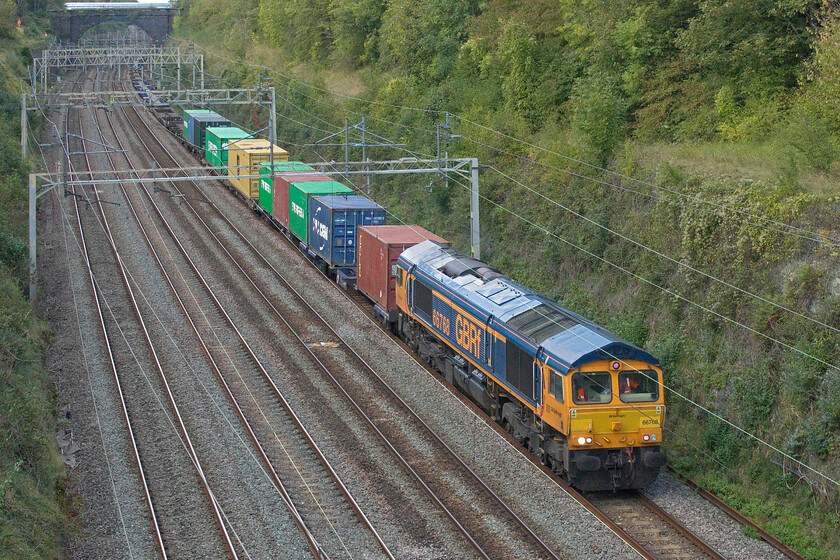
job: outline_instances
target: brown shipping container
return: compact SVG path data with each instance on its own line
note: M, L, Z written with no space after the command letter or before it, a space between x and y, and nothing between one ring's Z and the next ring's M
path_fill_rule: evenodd
M273 181L273 217L282 224L285 228L289 229L289 185L293 183L315 181L329 181L333 180L331 177L319 174L315 172L290 172L275 175Z
M363 226L358 228L357 261L358 265L356 288L376 303L381 313L387 313L390 320L394 320L397 309L395 294L395 279L393 272L399 256L404 250L428 239L448 246L452 244L417 225L386 225L382 226Z

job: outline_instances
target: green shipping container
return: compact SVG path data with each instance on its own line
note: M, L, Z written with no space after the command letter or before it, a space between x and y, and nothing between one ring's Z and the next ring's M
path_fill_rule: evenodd
M183 136L185 140L189 142L188 115L193 114L202 114L213 113L213 111L206 109L195 109L191 110L183 110Z
M313 182L291 183L289 194L289 228L292 234L308 245L309 197L314 196L341 194L353 194L352 189L335 181L311 181Z
M217 168L221 169L228 165L228 145L233 141L247 138L251 138L251 135L237 127L208 127L206 130L206 144L205 157L209 164Z
M273 215L273 183L268 161L260 167L260 186L258 203L269 215ZM274 173L300 171L313 171L313 168L301 162L292 161L286 162L274 162Z

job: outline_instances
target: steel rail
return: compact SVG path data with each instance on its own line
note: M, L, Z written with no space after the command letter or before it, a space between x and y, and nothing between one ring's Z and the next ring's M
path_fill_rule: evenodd
M77 198L73 197L75 211L80 234L82 253L87 269L98 317L103 334L110 365L115 381L123 415L127 427L135 461L138 469L143 488L145 500L148 507L158 546L163 560L168 558L156 512L150 492L142 461L132 426L130 417L116 364L101 305L99 291L94 277L87 244ZM65 123L69 125L69 108L65 116ZM69 152L69 145L62 148Z
M640 501L662 520L670 525L692 543L703 551L707 555L714 560L728 560L698 536L687 528L673 516L665 511L642 492L636 491Z
M141 185L153 208L188 263L221 313L225 318L250 356L299 431L321 462L364 525L372 534L388 558L395 558L325 456L285 397L273 381L267 371L225 309L206 280L192 260L151 195L143 184ZM224 380L219 372L218 374L229 397L233 402L247 428L265 461L274 474L276 484L280 486L282 492L287 496L286 490L263 451L261 446ZM311 545L319 559L324 552L309 531L289 496L288 504L308 539L312 538ZM155 157L146 143L138 134L138 138L151 157ZM124 155L131 165L128 154ZM174 291L174 286L170 285Z
M200 345L208 360L214 373L221 385L250 438L257 448L258 453L267 466L271 474L272 482L277 488L284 502L292 513L293 517L299 525L302 520L271 462L266 453L245 417L243 412L221 372L217 362L214 358L187 309L171 278L163 265L159 255L154 248L146 230L140 221L139 215L124 189L123 193L132 214L140 229L145 241L151 252L152 256L162 273L181 310L196 335ZM304 527L304 533L308 541L313 554L320 558L318 551L319 546L309 531Z
M777 538L762 528L756 523L743 515L716 495L703 488L696 482L669 466L668 470L676 476L703 498L720 509L739 523L756 531L762 539L792 560L804 560L804 558L782 542Z
M103 220L102 224L116 261L128 295L150 351L156 368L176 417L178 427L184 440L188 453L195 468L203 488L209 500L229 553L234 560L238 560L239 556L228 531L218 503L206 477L174 396L172 392L162 365L143 316L125 270L125 266L118 252L101 199L97 195L96 202ZM85 150L86 141L82 136L81 141L87 166L91 168L89 157ZM94 113L94 122L101 133L98 121ZM79 127L82 131L82 118L79 114ZM111 154L107 153L108 160L113 165Z
M329 324L298 291L265 257L229 219L212 204L218 214L274 273L284 284L353 355L411 415L481 487L485 489L511 518L515 520L548 555L557 560L561 559L487 484L477 473L470 468L452 448L448 446L361 356ZM416 471L412 468L370 418L346 391L312 349L288 322L242 268L191 204L188 198L184 197L186 204L204 225L231 260L235 264L280 320L298 340L301 345L312 357L339 390L355 408L409 472L416 478L427 493L443 510L485 559L489 557ZM167 154L174 163L178 161L156 137L156 142ZM140 120L151 136L155 137L153 132L141 118ZM172 183L180 196L184 196L176 184ZM198 186L194 184L195 188L210 202Z

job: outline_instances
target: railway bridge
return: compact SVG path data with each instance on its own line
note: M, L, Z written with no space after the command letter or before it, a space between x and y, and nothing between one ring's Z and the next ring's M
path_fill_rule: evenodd
M135 25L143 30L155 41L163 41L172 32L174 16L179 11L168 3L110 2L66 2L63 9L51 10L50 15L52 31L61 41L76 43L88 29L105 22L118 22Z

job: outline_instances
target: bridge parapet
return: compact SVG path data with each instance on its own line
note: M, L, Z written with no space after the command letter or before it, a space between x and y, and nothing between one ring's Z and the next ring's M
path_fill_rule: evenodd
M128 3L88 3L78 4L70 9L50 10L50 18L53 34L61 40L73 43L77 43L85 32L92 27L105 22L121 22L135 25L146 32L155 42L163 42L172 31L174 19L179 9L170 7L156 7L140 4L132 5Z

